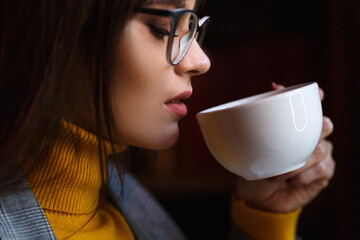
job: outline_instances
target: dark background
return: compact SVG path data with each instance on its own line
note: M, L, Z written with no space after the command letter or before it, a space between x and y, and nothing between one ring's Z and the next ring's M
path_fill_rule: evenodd
M230 193L237 178L225 170L216 162L207 150L195 118L196 113L209 107L270 90L271 82L274 81L288 86L306 82L316 81L325 90L325 99L323 103L324 114L330 117L336 127L330 138L334 145L334 155L337 165L335 175L328 188L305 208L300 218L298 232L304 239L360 239L359 200L360 142L358 138L359 132L359 124L360 38L360 0L304 0L300 1L260 0L214 1L208 0L199 15L210 15L212 20L205 41L205 48L212 61L212 67L208 74L193 79L194 95L188 103L190 115L180 123L181 135L178 144L169 150L159 152L157 163L148 160L137 173L146 186L156 195L191 239L226 239L229 225L229 213ZM147 156L154 154L148 151Z

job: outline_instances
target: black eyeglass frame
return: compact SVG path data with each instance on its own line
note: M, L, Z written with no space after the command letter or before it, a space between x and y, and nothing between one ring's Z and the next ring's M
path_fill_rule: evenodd
M180 8L171 10L161 9L149 8L143 7L137 11L141 13L154 15L168 17L172 18L172 22L170 34L167 47L166 53L166 57L169 63L173 66L177 65L186 55L193 41L196 37L196 40L200 46L202 42L207 28L207 26L210 21L210 16L205 16L200 19L194 11L188 9ZM175 30L179 22L181 17L187 13L191 13L196 16L196 20L197 26L193 36L191 42L185 51L182 57L177 60L178 61L173 62L171 58L171 54L173 41L175 34ZM197 32L197 37L196 35Z

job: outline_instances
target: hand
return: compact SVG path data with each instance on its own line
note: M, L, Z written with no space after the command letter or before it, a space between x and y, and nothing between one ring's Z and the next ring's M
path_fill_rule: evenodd
M251 181L247 181L242 178L239 178L235 193L236 197L243 199L250 207L265 211L283 213L290 212L300 207L304 206L318 195L328 184L334 174L335 168L335 162L332 156L332 144L325 138L331 134L333 130L333 125L331 121L328 117L323 117L323 126L321 136L318 144L315 150L307 160L306 164L301 168L292 172L264 180ZM279 89L284 86L272 84L274 89ZM322 101L324 97L324 93L320 88L320 96Z

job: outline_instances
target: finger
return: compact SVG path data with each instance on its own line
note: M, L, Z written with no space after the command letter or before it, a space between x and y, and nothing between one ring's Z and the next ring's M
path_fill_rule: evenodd
M324 95L324 93L323 89L319 87L319 92L321 101L323 101L325 93Z
M296 186L302 186L310 184L316 182L321 182L324 186L322 187L326 187L329 180L333 177L335 170L335 161L329 156L322 161L313 166L305 171L297 175L293 178L291 179L290 184Z
M320 139L323 139L327 137L333 132L334 126L332 122L329 117L324 116L323 119L323 125Z
M320 189L326 188L329 184L330 181L332 177L329 179L320 179L317 181L313 183L319 184L317 185L320 186ZM335 169L335 163L334 165L334 171ZM334 173L333 174L334 176Z
M277 90L285 88L286 87L280 84L278 84L274 82L273 82L271 83L272 87L273 90Z

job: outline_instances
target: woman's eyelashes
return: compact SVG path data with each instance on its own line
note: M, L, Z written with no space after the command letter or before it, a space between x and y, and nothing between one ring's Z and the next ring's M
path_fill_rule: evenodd
M159 39L164 40L164 38L169 36L170 34L170 28L168 28L160 26L160 24L153 23L149 23L147 24L151 32L155 37Z

